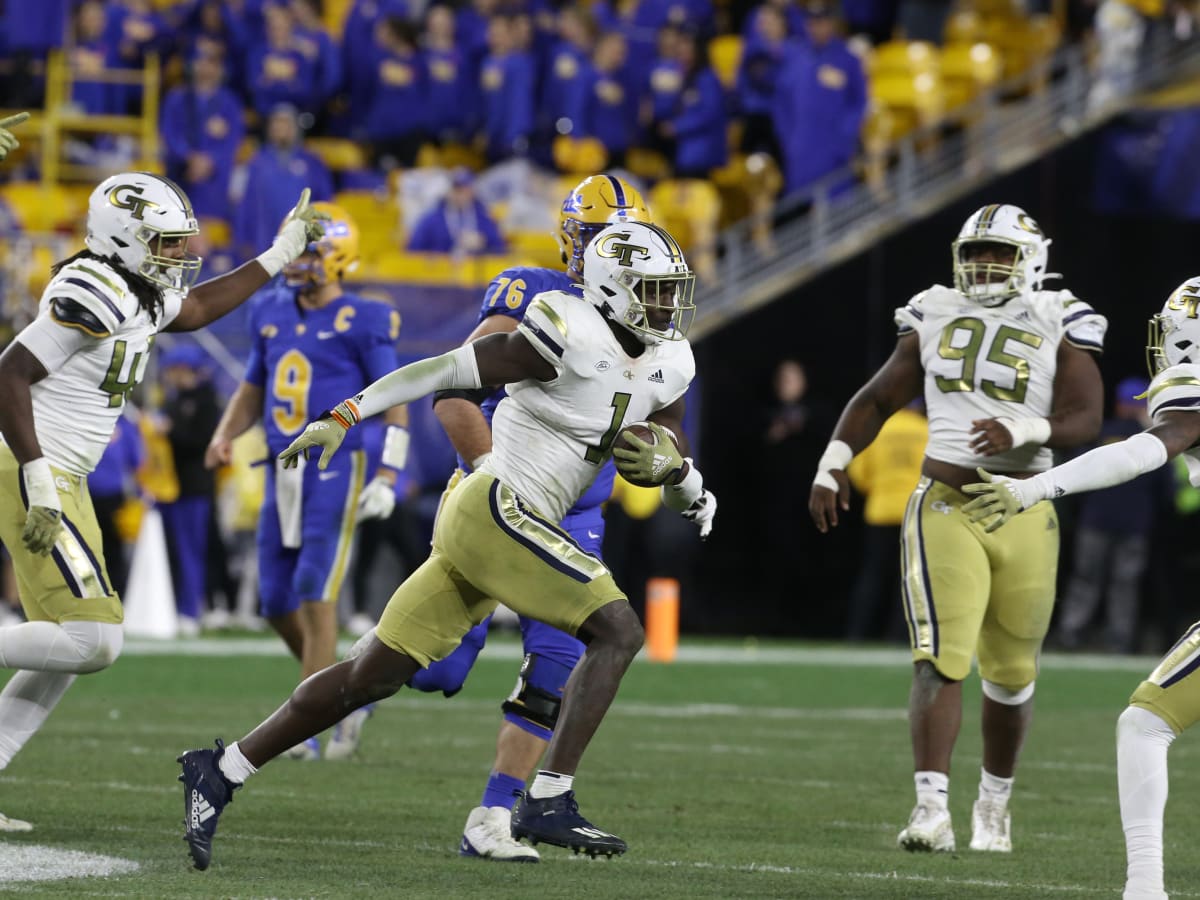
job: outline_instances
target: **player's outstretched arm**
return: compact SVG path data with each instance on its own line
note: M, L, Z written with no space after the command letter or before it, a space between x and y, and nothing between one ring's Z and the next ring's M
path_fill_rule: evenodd
M313 423L280 455L286 466L295 464L300 455L315 447L321 448L319 469L325 469L348 429L364 419L395 405L411 402L439 390L458 388L478 388L485 384L496 385L528 379L551 380L557 374L553 366L539 355L519 332L492 335L439 356L422 360L400 368L378 380L356 396L340 403L324 417Z
M202 328L231 311L251 296L277 274L285 266L303 253L309 242L319 240L324 234L322 222L328 217L310 207L310 189L305 188L297 204L289 214L270 248L255 259L226 274L204 282L192 288L183 302L180 312L165 330L170 331L190 331Z
M22 112L0 119L0 161L4 160L9 154L19 146L19 142L10 129L22 123L28 119L30 114L26 112Z
M962 509L973 521L983 523L987 532L995 531L1015 515L1043 500L1115 486L1158 468L1200 440L1200 413L1181 410L1169 410L1158 413L1149 429L1128 439L1096 448L1063 464L1027 479L1014 479L992 474L980 469L981 482L964 486L962 491L975 497Z
M43 457L35 430L30 387L47 376L46 369L36 356L17 339L0 356L0 432L21 467L21 477L29 507L22 536L26 548L35 553L48 554L52 549L61 530L61 504L48 461Z
M820 461L810 494L809 510L816 527L823 533L838 525L838 509L849 510L850 487L845 471L854 455L870 444L889 417L922 393L924 373L916 334L905 334L899 338L891 356L871 379L851 399L841 414L830 443Z

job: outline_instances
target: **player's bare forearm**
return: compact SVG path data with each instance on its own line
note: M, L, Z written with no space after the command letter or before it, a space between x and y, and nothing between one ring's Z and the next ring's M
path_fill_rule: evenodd
M388 408L384 414L384 419L385 425L392 425L405 428L409 428L409 419L408 406L405 404L401 404Z
M19 463L23 464L42 456L34 424L30 386L47 376L46 369L20 341L14 341L0 357L0 432Z
M919 396L923 389L924 373L919 354L919 346L915 335L900 336L891 356L869 381L853 396L843 411L835 428L832 439L845 442L856 455L871 443L889 417Z
M230 272L204 282L191 289L183 303L179 314L165 330L169 331L191 331L204 327L230 312L250 297L270 280L268 273L258 261L252 260Z
M1051 426L1050 436L1045 445L1057 449L1068 449L1090 442L1098 436L1103 422L1104 400L1103 382L1093 354L1063 342L1057 354L1057 368L1054 386L1054 405L1048 420Z
M446 397L437 401L434 406L434 412L458 454L469 464L480 457L491 452L492 446L491 432L486 419L480 407L469 400L457 397Z
M1167 450L1168 458L1172 459L1200 442L1200 416L1197 412L1182 410L1170 410L1157 413L1151 426L1147 431L1159 439Z
M263 411L264 392L262 387L243 381L239 385L226 408L212 437L213 441L231 441L245 432L257 422Z

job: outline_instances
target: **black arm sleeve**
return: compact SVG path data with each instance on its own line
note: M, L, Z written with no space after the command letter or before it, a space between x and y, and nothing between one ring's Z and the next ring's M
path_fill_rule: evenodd
M474 389L454 389L440 390L434 393L433 405L444 399L458 398L466 400L479 406L493 393L494 388L487 386Z

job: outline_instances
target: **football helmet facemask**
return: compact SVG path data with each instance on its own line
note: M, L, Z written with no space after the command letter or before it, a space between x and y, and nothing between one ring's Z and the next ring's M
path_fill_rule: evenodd
M625 222L608 226L595 235L584 252L584 294L604 315L631 332L646 345L684 339L695 313L694 295L695 275L687 264L678 243L663 228L647 223Z
M283 268L284 283L293 287L320 286L338 281L356 268L359 260L359 229L352 217L342 208L327 202L312 203L312 209L328 217L319 221L324 229L324 236L319 240L308 244L305 253Z
M1183 283L1171 294L1160 312L1150 318L1147 351L1147 364L1152 378L1164 369L1180 364L1200 362L1200 275Z
M952 247L955 286L962 294L986 307L1002 305L1021 293L1040 290L1047 273L1049 239L1045 237L1036 221L1017 206L992 204L979 209L966 221ZM982 249L981 245L1011 247L1013 254L1010 262L977 260L974 255Z
M86 247L99 256L116 259L131 272L152 283L170 289L185 290L196 281L202 262L202 258L187 252L188 240L199 233L199 227L189 200L182 189L170 179L147 172L130 172L112 176L96 187L90 196L88 205Z
M589 176L573 188L562 204L557 237L563 263L567 265L569 274L581 277L585 251L592 239L609 224L620 222L650 222L649 210L639 191L619 177L608 175Z

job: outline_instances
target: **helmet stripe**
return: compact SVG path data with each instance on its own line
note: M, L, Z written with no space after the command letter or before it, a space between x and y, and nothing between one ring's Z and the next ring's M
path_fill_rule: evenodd
M980 217L976 231L976 235L980 236L985 234L990 226L994 217L1000 207L999 203L986 206Z
M169 189L175 193L181 205L190 217L192 214L192 206L185 193L179 185L169 178L154 173L144 172L146 176L153 178L165 184Z
M670 260L673 262L684 262L682 249L673 236L662 227L652 223L642 223L661 237L666 245L667 252Z
M610 175L606 175L614 191L617 206L624 209L627 205L624 189L619 179Z

